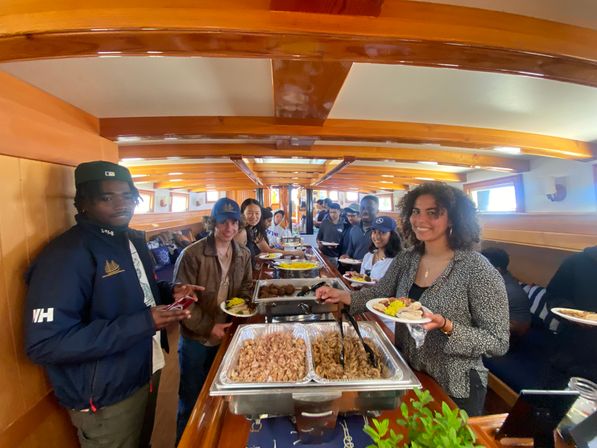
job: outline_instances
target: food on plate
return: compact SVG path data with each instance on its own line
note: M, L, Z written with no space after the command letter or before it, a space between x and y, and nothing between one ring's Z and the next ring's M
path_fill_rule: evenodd
M351 281L360 282L371 282L372 280L370 276L365 274L361 274L356 272L350 271L345 274Z
M415 320L423 318L423 309L420 303L409 298L402 297L400 298L393 298L383 299L376 303L373 308L390 316L405 319Z
M237 364L228 375L230 379L237 382L295 382L303 379L307 374L306 351L306 345L303 339L295 337L289 332L275 332L244 341L240 350Z
M265 285L260 288L258 294L260 298L268 298L284 296L290 296L295 293L296 289L292 284L284 285L277 285L271 284L273 285Z
M373 342L370 338L363 338L372 348L378 361L377 368L372 366L368 360L368 356L358 338L353 336L344 336L344 369L339 361L340 355L340 336L338 332L327 332L316 337L312 343L312 354L315 371L321 377L327 379L374 379L388 377L387 369L383 362L379 362L381 359L379 351Z
M245 299L235 297L226 301L225 307L227 311L234 314L243 315L247 315L253 313L249 305Z
M278 264L278 268L279 267L283 269L294 269L298 270L309 269L313 269L318 267L318 264L314 262L308 261L301 261L297 262L282 262Z
M279 253L266 253L259 255L259 258L264 259L275 259L280 257L282 255Z
M597 322L597 313L593 312L579 310L571 309L566 309L560 308L562 309L558 309L558 312L569 316L577 318L584 319Z

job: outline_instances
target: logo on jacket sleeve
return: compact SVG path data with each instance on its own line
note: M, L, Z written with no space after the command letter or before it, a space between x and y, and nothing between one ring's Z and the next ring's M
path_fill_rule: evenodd
M110 261L106 260L104 268L106 274L101 277L105 278L124 272L124 270L120 268L120 266L114 261Z
M33 309L33 323L53 322L54 318L54 308L40 308L36 309Z

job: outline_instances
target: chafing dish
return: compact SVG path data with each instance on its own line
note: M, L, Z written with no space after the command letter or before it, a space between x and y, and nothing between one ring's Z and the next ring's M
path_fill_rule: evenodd
M390 372L388 378L365 380L325 380L317 377L313 370L312 362L308 360L309 380L293 383L280 384L254 383L236 383L225 380L227 371L234 366L234 361L247 334L244 328L251 327L265 331L264 327L272 324L252 324L240 326L233 338L211 386L210 396L226 396L232 413L252 418L263 418L269 416L298 415L305 418L304 403L317 403L317 412L324 414L343 412L362 412L395 408L399 405L401 396L408 390L421 387L420 383L392 343L375 322L359 322L359 327L363 333L373 340ZM338 330L337 324L333 322L312 324L279 324L278 328L304 327L304 330L291 330L305 335L310 347L312 336L322 332ZM347 333L352 334L347 326Z
M307 295L299 298L298 294L304 286L309 287L321 282L326 282L327 286L347 291L348 289L344 282L336 278L318 278L300 279L285 279L263 280L258 281L255 287L253 301L257 304L259 313L267 316L268 321L274 317L283 316L301 316L328 313L337 311L339 305L335 304L323 304L316 300L314 291ZM279 286L286 285L293 285L296 289L294 293L290 295L281 295L273 297L264 298L260 297L260 292L263 287L273 285Z
M274 278L289 279L313 278L318 277L323 266L316 260L303 259L291 260L280 259L275 261L272 265ZM307 267L300 267L306 264L310 265Z

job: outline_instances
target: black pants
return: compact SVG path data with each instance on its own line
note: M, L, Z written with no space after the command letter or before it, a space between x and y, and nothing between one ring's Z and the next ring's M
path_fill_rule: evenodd
M465 410L469 416L478 416L483 414L486 395L487 391L486 386L483 385L479 374L476 370L472 369L469 372L469 379L470 393L468 398L459 398L451 397L454 402L456 403L459 408Z

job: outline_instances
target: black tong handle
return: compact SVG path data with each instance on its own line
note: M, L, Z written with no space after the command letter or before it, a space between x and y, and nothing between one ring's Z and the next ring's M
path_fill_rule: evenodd
M364 340L359 329L358 324L352 315L348 311L345 307L341 311L341 315L344 314L347 318L354 328L368 356L370 364L377 369L378 364L376 359L375 354L372 349Z
M310 287L309 288L308 290L299 292L297 295L298 297L302 297L306 295L311 292L312 292L321 287L326 285L326 281L322 281Z

